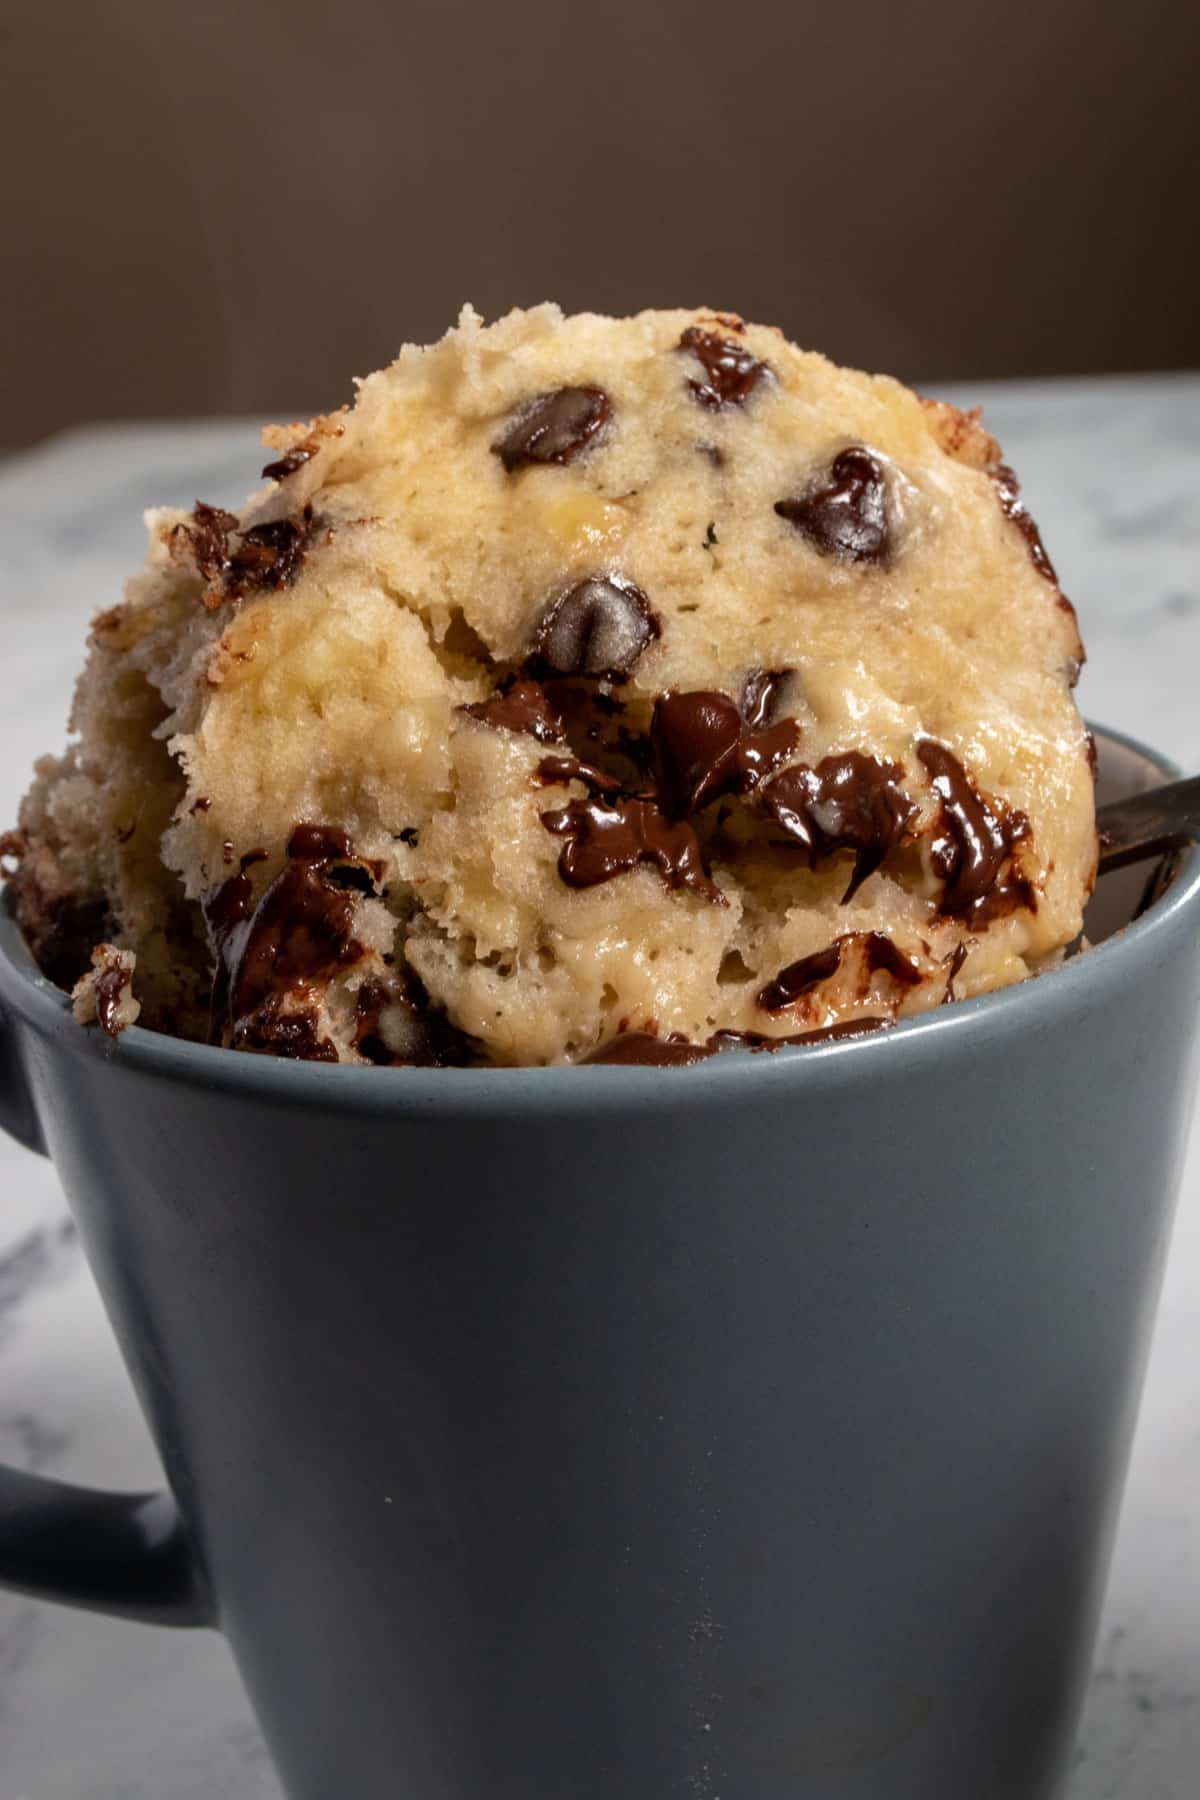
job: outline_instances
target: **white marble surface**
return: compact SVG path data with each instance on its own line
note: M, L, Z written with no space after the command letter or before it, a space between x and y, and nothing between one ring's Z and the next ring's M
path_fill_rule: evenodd
M1003 384L951 396L984 399L987 420L1005 443L1082 621L1091 656L1080 694L1091 717L1154 741L1189 769L1200 769L1200 375ZM1189 1162L1093 1681L1068 1800L1196 1800L1200 1756L1200 1132ZM223 1643L208 1633L167 1633L0 1597L0 1800L267 1800L280 1794ZM0 713L0 824L11 820L32 754L57 747L88 614L113 600L141 553L140 509L156 502L236 502L254 481L261 459L249 426L211 424L79 431L0 467L0 627L7 699ZM0 1459L116 1488L153 1483L157 1467L49 1165L0 1141Z

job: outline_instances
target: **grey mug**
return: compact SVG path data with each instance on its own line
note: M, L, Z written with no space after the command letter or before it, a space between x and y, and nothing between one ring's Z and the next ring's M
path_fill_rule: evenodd
M1200 960L1200 855L1190 852L1144 915L1046 977L861 1039L672 1068L392 1071L286 1064L131 1031L115 1046L73 1023L64 996L38 975L10 919L0 919L0 1065L8 1129L53 1156L160 1451L171 1495L105 1495L0 1471L0 1578L30 1593L227 1634L290 1796L312 1800L1044 1800L1059 1789L1085 1682L1190 1117ZM1134 790L1169 771L1147 751L1109 737L1101 771L1110 793ZM1096 937L1131 919L1145 870L1102 881L1091 917Z

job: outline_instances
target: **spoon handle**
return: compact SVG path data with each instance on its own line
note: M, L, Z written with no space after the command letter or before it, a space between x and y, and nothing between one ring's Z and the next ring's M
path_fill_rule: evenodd
M1144 792L1102 806L1097 813L1097 827L1101 835L1100 870L1106 871L1145 857L1200 840L1200 775L1148 789Z

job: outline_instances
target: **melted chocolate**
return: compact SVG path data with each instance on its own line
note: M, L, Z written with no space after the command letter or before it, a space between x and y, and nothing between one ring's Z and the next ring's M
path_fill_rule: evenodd
M884 972L902 986L918 985L922 978L921 969L915 960L899 949L889 936L877 931L870 931L860 935L864 961L864 970L868 980L875 972Z
M902 767L851 751L825 757L816 766L794 765L773 776L759 790L764 807L783 830L808 848L812 866L817 856L841 849L853 849L856 863L842 902L848 901L892 849L899 845L917 809L900 787Z
M544 610L531 639L529 655L532 665L558 674L624 680L648 645L662 634L660 624L644 592L632 582L617 574L589 576L552 600Z
M868 994L872 978L877 973L883 973L902 987L920 984L922 972L916 961L905 953L884 932L845 932L826 948L784 968L757 996L758 1004L766 1011L777 1012L792 1004L838 971L847 951L860 953L861 958L860 992L863 998Z
M338 1060L336 1048L330 1039L320 1035L315 1007L301 1011L282 1010L282 995L274 994L253 1013L234 1023L230 1047L245 1051L257 1051L292 1060L334 1062Z
M856 445L840 452L833 460L828 479L813 486L799 496L777 502L774 511L798 530L820 554L848 562L887 563L891 550L885 474L881 464L867 449Z
M106 1034L113 1039L118 1038L124 1026L118 1019L118 1011L122 998L130 984L130 972L117 962L103 968L97 976L94 986L94 999L97 1018Z
M794 720L786 720L766 732L748 729L736 704L721 691L700 691L661 694L655 705L650 734L654 774L660 799L667 810L679 815L699 809L724 792L748 794L777 770L797 748L801 734Z
M705 1060L714 1054L714 1049L707 1045L695 1044L675 1035L664 1038L642 1031L627 1031L619 1034L598 1047L581 1060L582 1064L595 1065L685 1066Z
M942 1004L947 1004L956 1000L955 981L967 958L969 947L966 940L961 940L956 946L948 962L947 981Z
M725 898L706 872L696 832L688 822L669 819L653 799L638 797L609 800L594 798L571 801L565 808L541 814L545 828L567 839L558 859L559 874L569 886L581 888L597 885L635 868L642 861L653 863L669 887L688 889L715 904L726 905Z
M692 325L683 332L678 347L680 351L694 355L702 365L706 376L703 380L689 379L688 386L695 399L707 409L717 410L730 405L743 405L759 382L771 373L768 366L757 358L744 346ZM740 323L733 329L744 329Z
M805 1032L779 1036L730 1030L718 1031L701 1044L690 1042L675 1034L664 1039L646 1031L625 1031L604 1043L581 1060L581 1065L649 1066L654 1067L686 1066L707 1060L714 1055L736 1051L772 1052L785 1048L861 1036L888 1027L894 1022L884 1017L867 1017L843 1020Z
M788 1047L808 1045L833 1040L856 1037L891 1026L895 1021L883 1016L865 1016L858 1018L845 1019L801 1033L773 1036L752 1032L728 1031L717 1032L707 1043L718 1051L746 1048L753 1051L773 1051Z
M611 776L571 755L545 757L539 763L537 773L538 781L544 785L565 784L573 780L578 780L586 784L594 793L604 794L618 792L623 784L615 777Z
M176 557L189 556L208 585L202 601L210 611L226 600L241 598L251 590L283 588L293 582L318 531L311 505L306 505L300 516L263 523L239 532L237 516L225 510L197 502L190 522L177 524L170 533L170 548Z
M841 937L825 948L787 966L769 983L762 988L757 996L757 1004L765 1011L774 1012L783 1010L836 973L840 966L847 939Z
M529 465L570 464L598 438L612 418L612 403L603 390L590 386L567 387L540 395L519 409L504 435L491 447L509 474Z
M1057 575L1046 551L1038 528L1021 498L1018 480L1011 466L998 462L989 470L996 485L1001 507L1006 517L1014 524L1024 537L1032 562L1039 573L1057 587Z
M1023 813L1012 811L980 792L955 754L936 740L924 739L917 744L917 754L928 773L939 802L939 823L931 848L931 860L944 885L939 909L948 916L963 916L978 925L1024 906L1036 911L1037 895L1030 882L1012 865L1015 847L1029 835L1029 822Z
M459 710L468 716L493 728L531 736L543 743L561 743L564 739L563 724L550 702L541 684L532 680L520 680L482 701L461 706Z

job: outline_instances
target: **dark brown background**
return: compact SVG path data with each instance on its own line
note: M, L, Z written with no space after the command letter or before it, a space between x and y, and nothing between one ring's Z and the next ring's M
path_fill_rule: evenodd
M840 358L921 378L1192 365L1198 354L1194 118L1200 11L1191 0L1132 6L1116 0L1053 0L1021 7L965 1L696 4L341 0L10 0L3 16L6 297L3 441L16 445L82 419L239 411L273 415L335 402L405 339L437 336L467 296L487 315L550 295L572 308L709 303L768 319Z

